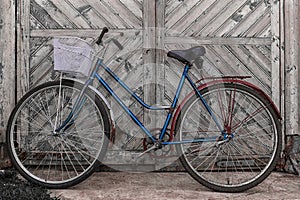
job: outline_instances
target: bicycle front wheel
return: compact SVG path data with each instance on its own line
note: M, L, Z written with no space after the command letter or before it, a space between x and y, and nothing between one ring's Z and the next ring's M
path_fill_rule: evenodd
M19 102L13 111L8 122L7 135L9 154L14 165L23 176L28 180L36 184L50 188L64 188L72 186L84 180L92 173L94 168L98 165L104 156L109 140L110 126L108 114L102 102L93 91L88 89L83 95L82 101L79 105L79 109L73 109L77 98L83 87L81 84L67 80L63 80L61 86L59 81L46 83L39 86L28 92ZM72 119L59 131L56 130L66 121L66 119L72 115Z
M177 145L177 151L180 155L180 160L185 168L193 178L205 186L217 191L226 192L238 192L243 191L255 186L264 180L271 172L275 166L280 154L282 139L279 121L276 114L272 108L271 103L263 97L260 93L249 87L243 85L231 83L226 83L211 86L200 91L215 117L214 120L198 96L195 95L190 98L184 106L177 120L176 129L176 136L178 141L194 141L194 142ZM215 118L218 122L219 126L215 124Z

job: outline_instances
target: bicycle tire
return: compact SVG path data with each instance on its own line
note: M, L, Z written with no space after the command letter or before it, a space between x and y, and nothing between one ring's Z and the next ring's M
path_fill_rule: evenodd
M105 155L109 143L110 127L109 115L104 103L89 87L84 94L84 102L81 106L80 112L73 116L77 116L68 125L68 127L56 134L55 129L66 119L75 104L76 98L84 86L79 83L69 80L63 80L61 86L59 81L48 82L34 88L24 95L17 104L10 117L7 128L7 135L8 151L13 164L23 177L33 183L44 187L57 189L62 188L68 188L81 182L91 175L96 167L100 164Z
M211 108L216 117L231 138L225 141L221 136L220 131L196 94L191 97L183 107L176 122L175 132L177 141L199 139L204 139L201 142L176 145L176 149L180 157L180 161L189 174L197 181L208 188L221 192L240 192L252 188L260 183L272 172L279 158L282 144L281 125L276 114L269 101L259 92L245 85L230 83L223 83L210 86L205 88L200 91L207 103Z

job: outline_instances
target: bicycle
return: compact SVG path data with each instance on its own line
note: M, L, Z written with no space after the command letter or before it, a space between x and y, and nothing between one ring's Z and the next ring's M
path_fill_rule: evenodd
M183 71L172 104L168 106L151 106L147 104L139 97L104 64L101 55L97 60L91 71L88 79L84 82L75 79L65 78L45 83L34 88L24 95L17 104L10 117L7 128L7 135L9 154L14 165L26 179L36 184L50 188L66 188L79 183L89 177L103 160L107 149L114 123L112 111L109 104L105 98L92 84L94 79L98 80L101 84L145 134L147 148L140 156L150 153L169 145L175 145L180 160L184 168L196 181L213 190L224 192L240 192L251 188L262 182L274 169L280 153L282 145L280 114L271 99L260 89L246 80L250 76L229 76L204 78L195 82L191 78L188 73L190 68L200 63L199 58L205 54L205 47L197 46L186 50L173 50L168 52L168 57L178 60L184 65ZM158 136L152 134L130 110L98 73L99 68L103 69L117 82L137 101L144 107L150 110L167 110L167 116ZM179 95L186 79L192 90L178 106ZM98 45L103 44L102 39L108 29L104 28L96 42ZM111 39L119 48L123 47L117 40ZM101 53L106 51L103 45ZM170 126L170 134L166 133Z

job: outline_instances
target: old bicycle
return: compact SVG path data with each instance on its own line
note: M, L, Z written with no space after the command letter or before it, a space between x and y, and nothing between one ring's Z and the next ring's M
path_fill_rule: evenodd
M118 103L145 134L148 147L141 155L163 148L168 145L174 145L183 166L194 179L213 190L225 192L239 192L255 186L264 180L274 168L280 154L282 142L280 119L280 115L271 99L259 88L245 80L249 76L228 76L208 78L194 82L189 75L189 71L196 63L199 58L205 54L205 50L201 45L185 50L174 50L168 52L168 56L183 63L183 71L171 106L149 106L124 83L117 76L112 70L103 63L103 59L100 55L93 67L86 82L63 78L59 80L45 83L34 88L23 96L14 109L10 117L7 129L7 136L9 151L13 164L25 178L34 183L50 188L66 188L79 183L91 175L93 171L101 162L107 150L113 123L111 107L103 95L91 83L96 79ZM151 110L167 110L167 116L158 136L152 134L118 96L98 72L101 67L116 81L138 102L144 107ZM182 102L178 103L179 95L186 80L193 90ZM101 45L103 36L109 29L104 28L96 43ZM86 58L90 54L85 51L91 46L80 43ZM123 48L119 42L112 40L118 47ZM170 133L166 138L166 130L170 128ZM66 61L71 62L74 57Z

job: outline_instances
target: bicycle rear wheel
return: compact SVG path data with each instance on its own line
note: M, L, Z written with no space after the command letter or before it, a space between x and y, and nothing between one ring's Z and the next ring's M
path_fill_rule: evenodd
M83 95L83 99L78 113L73 113L73 118L61 131L56 131L59 126L66 120L73 108L76 100L82 89L83 85L67 80L63 80L61 86L59 81L46 83L39 86L28 92L19 102L13 111L8 122L7 132L8 148L11 159L14 165L25 178L34 183L49 188L64 188L72 186L84 180L92 173L94 168L100 163L104 156L108 144L110 131L110 125L107 112L102 102L93 91L88 89Z
M176 147L183 165L192 177L205 186L217 191L226 192L238 192L243 191L255 186L264 180L271 172L275 166L280 154L282 140L280 124L276 114L272 108L271 103L264 98L260 93L249 87L242 85L231 83L225 83L204 88L201 93L215 115L228 137L224 138L216 124L204 106L199 98L195 95L190 98L184 106L176 123L176 137L178 141L191 140L197 139L199 142L177 145Z

